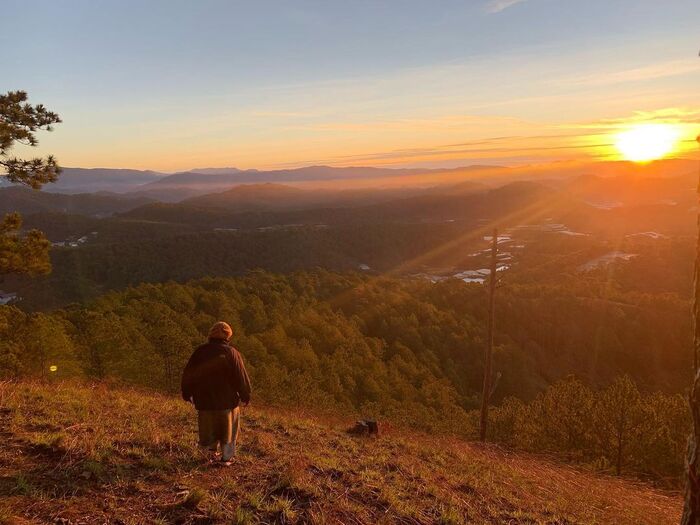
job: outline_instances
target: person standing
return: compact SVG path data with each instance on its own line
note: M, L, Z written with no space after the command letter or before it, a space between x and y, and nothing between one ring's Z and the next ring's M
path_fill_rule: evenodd
M220 452L220 460L228 465L236 452L236 444L240 423L240 406L246 406L250 403L251 385L241 354L229 343L233 334L231 326L221 320L212 326L209 333L208 342L196 348L183 371L181 386L182 397L185 401L192 402L198 412L199 445L212 452L217 456Z

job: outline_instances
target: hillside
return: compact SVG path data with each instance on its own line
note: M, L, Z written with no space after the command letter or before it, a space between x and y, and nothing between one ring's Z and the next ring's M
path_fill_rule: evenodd
M198 206L193 208L192 203L201 203L196 198L175 204L153 203L125 212L122 216L129 219L194 224L216 228L257 228L283 225L316 224L334 225L354 223L377 224L389 222L400 223L414 223L464 221L472 225L484 220L515 222L519 220L531 221L548 217L557 217L561 222L572 215L583 215L596 209L540 184L531 182L515 182L486 192L477 184L464 185L452 191L427 191L420 194L349 208L343 207L332 207L332 199L323 199L323 206L312 206L302 209L240 212L234 205L230 209ZM355 203L361 202L361 195L355 192ZM227 192L213 198L215 202L222 197L226 198ZM301 192L303 196L314 196L314 192ZM244 191L246 187L239 187L234 194ZM212 202L208 196L205 202ZM252 191L260 190L256 186Z
M191 212L190 208L223 208L234 212L288 210L314 208L358 207L364 205L384 202L424 194L439 192L437 188L425 189L347 189L343 190L327 189L304 189L275 183L265 183L261 184L241 184L223 192L207 194L182 201L175 206L187 208L186 212ZM463 194L476 191L483 187L474 183L465 183L459 188Z
M240 184L266 184L311 183L316 186L330 183L349 188L358 184L365 187L375 185L378 180L386 183L394 179L430 175L443 172L444 170L375 168L371 167L346 167L340 168L325 166L308 166L299 168L267 171L252 170L222 169L206 169L200 172L196 171L179 172L142 185L134 190L139 194L166 201L176 201L205 194L224 191Z
M262 184L249 184L239 185L220 193L209 194L185 200L182 204L198 207L228 207L237 211L265 210L269 209L303 207L309 203L318 204L318 202L310 198L307 191L285 185L269 183Z
M143 197L127 197L116 194L87 193L69 194L55 193L51 191L35 191L22 187L14 186L6 188L0 188L0 214L15 212L25 214L49 212L55 212L79 214L87 216L107 216L119 212L125 212L151 202L151 199ZM46 188L54 190L50 185Z
M194 410L177 398L101 385L2 383L0 387L0 429L5 447L0 448L0 522L5 523L353 523L456 524L460 523L563 524L603 523L660 525L678 522L682 503L678 494L665 493L639 483L595 475L535 457L519 455L488 446L390 429L377 439L353 437L343 432L353 419L330 421L254 405L244 411L239 453L231 468L208 464L196 454Z
M564 190L600 208L609 209L623 206L663 204L670 206L681 205L686 209L691 206L696 193L697 174L694 170L680 176L654 177L637 177L632 174L624 174L612 177L605 177L590 175L577 177L566 181L562 186Z

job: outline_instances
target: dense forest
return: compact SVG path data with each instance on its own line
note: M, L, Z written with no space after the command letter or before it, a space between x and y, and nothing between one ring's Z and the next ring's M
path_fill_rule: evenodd
M306 406L333 412L366 414L433 431L473 435L481 381L484 332L484 287L454 279L437 283L317 270L285 276L259 271L237 278L206 278L186 283L145 284L103 296L86 306L74 305L49 313L27 313L10 306L2 307L0 369L4 377L47 376L50 365L59 367L53 378L81 377L122 381L175 391L184 362L215 320L226 319L234 326L235 342L247 359L259 399L281 405ZM573 374L582 379L584 403L592 402L594 390L607 388L624 375L631 377L642 392L667 391L649 397L649 401L675 410L660 409L653 420L659 428L676 423L665 417L683 418L677 395L689 381L688 303L671 295L662 297L582 283L511 285L499 290L495 366L499 379L494 401L503 406L495 412L494 439L527 448L567 453L574 459L596 460L603 456L610 465L616 463L614 450L601 457L599 437L574 444L561 444L555 434L535 435L527 427L534 419L523 412L540 410L542 432L567 412L542 413L561 394L546 388ZM674 465L634 464L639 471L677 475L677 456L667 448L679 445L673 440L658 455ZM555 401L568 410L579 410L568 401ZM639 410L653 410L640 401ZM627 450L621 463L627 466Z
M287 272L312 269L319 267L341 271L356 270L362 263L380 271L386 271L414 259L457 236L460 232L452 225L400 225L348 226L336 229L306 227L259 231L235 232L226 231L191 233L164 234L162 224L150 229L149 225L129 224L123 231L125 235L135 232L131 241L101 242L102 237L111 233L100 231L96 239L77 249L55 249L52 254L53 273L49 276L33 279L8 280L24 299L21 304L24 309L44 309L93 298L104 292L144 282L184 281L205 276L239 276L250 269L261 268L275 272Z
M59 247L51 251L53 274L36 278L6 276L2 288L16 291L23 299L18 305L26 310L44 310L96 298L106 292L145 282L185 281L208 276L240 276L249 270L259 268L274 272L288 272L321 268L336 271L351 271L363 267L369 272L405 277L420 274L453 275L465 270L489 267L481 251L485 248L484 235L491 232L487 227L456 222L403 224L399 223L353 224L331 227L301 225L259 230L227 231L199 231L187 225L96 219L72 215L40 214L26 217L25 224L45 230L50 239L87 239L79 248ZM611 286L625 292L661 294L660 301L668 300L664 293L687 299L692 278L693 241L691 236L670 237L566 235L556 232L516 230L509 233L516 248L504 246L503 251L513 256L506 278L509 284L560 284L586 288L590 282L597 286ZM583 267L599 257L616 252L634 254L631 258L583 271Z

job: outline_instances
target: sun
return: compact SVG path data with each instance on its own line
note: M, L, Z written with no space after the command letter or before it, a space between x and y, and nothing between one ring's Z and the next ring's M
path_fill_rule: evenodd
M680 137L680 130L672 124L650 123L635 125L615 136L615 146L626 160L637 162L647 162L662 158L674 150Z

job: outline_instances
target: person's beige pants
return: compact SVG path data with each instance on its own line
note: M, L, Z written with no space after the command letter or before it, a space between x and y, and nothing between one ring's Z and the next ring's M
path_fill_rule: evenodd
M199 445L215 450L218 444L221 448L222 460L227 461L235 454L236 441L240 426L240 409L237 407L231 410L198 410Z

